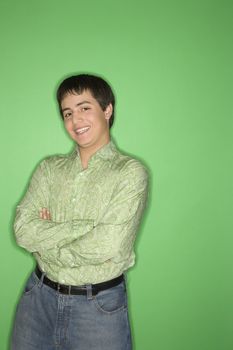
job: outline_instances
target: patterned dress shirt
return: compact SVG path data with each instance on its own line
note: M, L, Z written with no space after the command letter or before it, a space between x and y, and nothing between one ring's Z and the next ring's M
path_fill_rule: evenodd
M78 147L68 155L51 156L42 161L34 173L25 196L17 207L16 217L14 226L16 239L18 244L33 254L39 265L49 278L62 284L73 285L81 285L91 283L97 283L115 278L134 265L135 257L133 246L138 228L146 203L148 188L148 174L141 162L119 152L114 143L110 141L93 155L89 161L87 170L82 168ZM51 214L51 220L44 220L39 217L40 208L47 208Z

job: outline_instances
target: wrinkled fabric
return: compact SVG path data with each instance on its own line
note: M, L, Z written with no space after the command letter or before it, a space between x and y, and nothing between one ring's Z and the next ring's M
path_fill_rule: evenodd
M148 174L145 168L139 161L120 153L112 140L93 155L89 161L88 168L83 170L78 148L68 155L51 156L42 161L34 172L25 196L17 207L16 216L14 225L16 241L22 247L33 254L39 265L49 278L62 284L77 285L102 282L116 277L135 264L135 257L133 246L140 221L146 204L148 189ZM51 214L51 220L40 219L39 214L40 208L47 208Z

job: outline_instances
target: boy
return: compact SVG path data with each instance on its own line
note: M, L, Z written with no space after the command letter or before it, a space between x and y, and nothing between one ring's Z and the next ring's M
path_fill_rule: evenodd
M74 151L66 156L51 156L40 163L31 180L27 193L18 207L14 226L17 243L34 255L37 263L36 269L30 277L18 306L12 338L12 350L58 349L81 350L87 349L104 350L131 350L131 339L124 274L134 263L135 258L133 247L136 234L143 212L147 198L148 178L146 170L138 161L120 153L111 139L110 130L114 120L115 99L109 84L100 77L86 74L68 77L60 85L57 92L57 100L66 131L76 144Z

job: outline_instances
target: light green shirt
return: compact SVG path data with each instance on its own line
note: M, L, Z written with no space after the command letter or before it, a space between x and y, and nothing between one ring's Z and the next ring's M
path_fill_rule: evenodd
M14 226L17 243L33 254L39 265L49 278L62 284L75 285L81 285L89 283L97 283L115 278L134 265L135 259L133 248L136 234L146 202L148 185L148 177L147 172L140 162L120 153L112 141L94 153L89 161L88 168L83 171L78 149L67 155L49 157L42 161L33 175L27 192L18 207ZM40 219L39 212L42 207L49 209L52 219L47 220Z

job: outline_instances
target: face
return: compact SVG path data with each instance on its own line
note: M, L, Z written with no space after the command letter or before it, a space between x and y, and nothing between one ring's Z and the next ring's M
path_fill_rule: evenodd
M65 128L70 136L79 146L81 148L89 149L93 153L95 152L104 145L108 143L110 139L109 128L109 122L112 112L112 107L111 103L104 112L98 102L91 94L90 91L86 90L81 94L67 94L61 102L61 107L63 115Z

